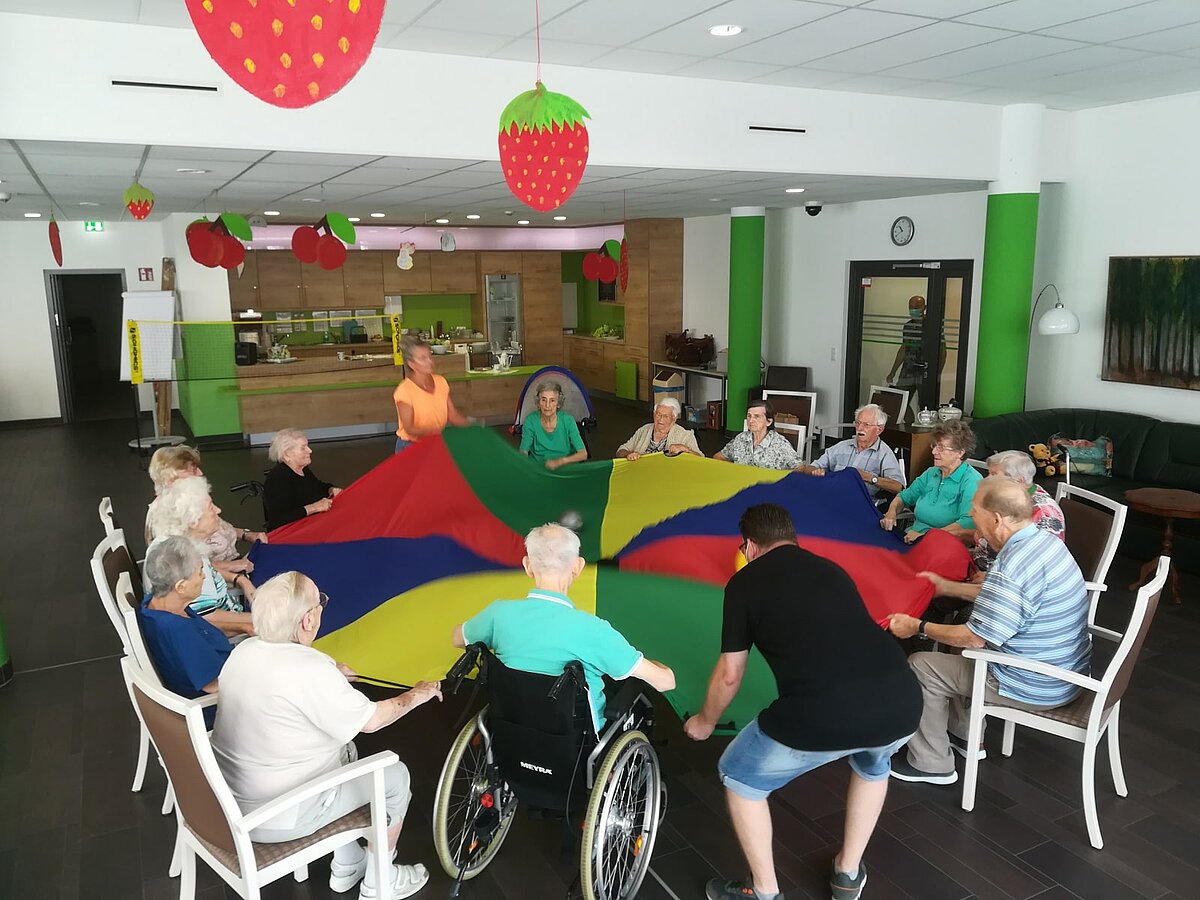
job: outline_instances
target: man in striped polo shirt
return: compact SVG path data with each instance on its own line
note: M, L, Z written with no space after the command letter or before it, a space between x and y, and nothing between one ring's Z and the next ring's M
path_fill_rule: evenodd
M1061 539L1033 525L1031 499L1022 486L1008 479L993 476L983 480L974 497L971 513L979 533L999 552L979 590L973 612L965 625L939 625L897 613L888 618L891 632L902 639L920 634L945 645L966 648L987 647L1082 673L1089 671L1091 646L1087 628L1088 599L1081 571ZM924 707L918 732L892 763L892 776L906 781L951 784L958 780L952 749L965 757L968 722L967 702L971 692L974 662L957 654L918 652L908 659L922 687ZM1060 679L991 663L986 684L987 701L1024 709L1045 710L1072 702L1081 689ZM934 584L938 595L952 594L954 585L934 573L923 572Z

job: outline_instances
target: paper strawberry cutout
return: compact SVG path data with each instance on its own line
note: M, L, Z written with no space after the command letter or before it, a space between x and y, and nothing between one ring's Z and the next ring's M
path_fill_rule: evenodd
M586 110L569 96L548 91L539 80L534 89L520 94L506 106L500 117L498 142L501 167L510 190L518 200L537 211L547 211L559 208L578 187L586 166L589 149L589 135L583 120L590 117Z
M49 222L48 233L49 241L56 264L61 267L63 263L61 236L59 227L52 214Z
M124 192L123 201L135 220L143 220L147 218L153 208L155 197L153 193L136 181Z
M243 89L268 104L288 108L305 107L334 95L355 76L371 52L381 24L386 0L241 0L186 0L187 10L205 47L216 63Z

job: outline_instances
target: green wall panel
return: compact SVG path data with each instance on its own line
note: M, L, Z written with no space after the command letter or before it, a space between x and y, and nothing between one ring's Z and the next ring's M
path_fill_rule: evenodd
M563 283L575 283L577 287L578 323L576 334L590 334L597 328L603 325L609 325L620 329L624 335L625 317L624 307L618 304L599 301L599 284L584 277L582 269L583 252L562 252L561 257L561 277Z
M765 216L733 216L730 221L729 345L728 362L728 402L726 412L726 429L741 432L745 415L748 390L759 384L762 332L762 317L765 229Z

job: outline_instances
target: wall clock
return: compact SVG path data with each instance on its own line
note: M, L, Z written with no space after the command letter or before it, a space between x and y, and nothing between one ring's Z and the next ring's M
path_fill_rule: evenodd
M894 245L899 246L904 246L910 243L915 235L915 226L913 220L907 216L900 216L892 223L891 230L891 239Z

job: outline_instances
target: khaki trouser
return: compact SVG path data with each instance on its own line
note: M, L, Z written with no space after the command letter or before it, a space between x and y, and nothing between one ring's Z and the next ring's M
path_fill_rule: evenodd
M917 677L923 693L923 710L918 730L907 746L907 760L915 768L924 772L940 774L954 770L954 759L949 741L948 732L966 742L969 726L969 705L975 662L958 654L930 652L918 652L909 657L909 663ZM995 678L989 670L985 684L986 703L1042 712L1055 707L1023 703L1000 695Z

